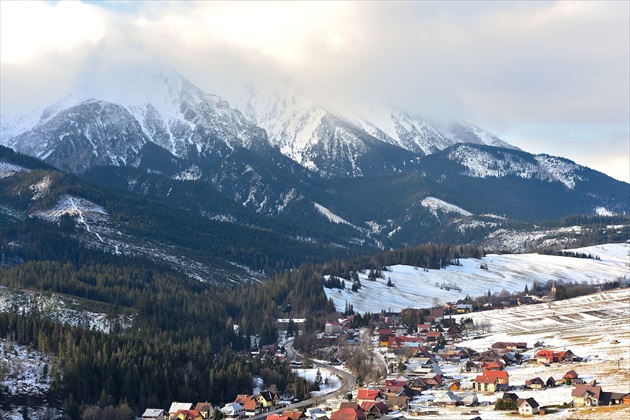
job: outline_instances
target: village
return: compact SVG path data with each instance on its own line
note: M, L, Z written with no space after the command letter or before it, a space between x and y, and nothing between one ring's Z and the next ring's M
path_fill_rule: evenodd
M324 374L336 379L308 400L297 403L272 390L261 390L254 395L238 395L234 401L217 408L203 402L198 404L174 402L168 410L147 409L141 419L166 419L197 420L209 418L287 420L363 420L381 418L431 418L492 419L537 416L553 419L579 419L618 418L630 415L630 387L627 309L630 293L627 288L559 302L556 309L570 312L573 317L565 317L566 325L552 328L541 324L540 334L513 334L505 326L518 326L518 319L528 318L536 322L536 315L552 308L550 304L524 304L512 312L500 309L481 313L470 313L472 307L461 302L431 309L423 322L412 326L403 323L404 313L383 313L372 329L356 327L353 316L329 322L317 337L321 344L329 348L345 349L350 353L361 351L374 355L374 368L383 373L379 380L363 383L335 357L327 360L307 359L313 365L309 375ZM579 326L588 314L595 314L590 302L597 302L598 316L609 313L614 315L599 320L612 327L602 332L585 346L576 341L576 348L565 346L588 329L588 325ZM290 361L296 370L308 375L303 368L303 358L290 349L291 340L261 350ZM279 320L279 329L286 328L287 320ZM497 321L489 325L488 318L495 317ZM550 333L554 328L558 331L556 336ZM305 320L295 320L298 326ZM514 335L519 340L507 340ZM547 334L548 339L538 339Z

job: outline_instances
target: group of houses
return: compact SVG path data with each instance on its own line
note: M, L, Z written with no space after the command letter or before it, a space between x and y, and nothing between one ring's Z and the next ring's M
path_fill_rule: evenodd
M255 395L238 395L234 402L227 403L222 407L215 407L211 404L207 402L201 402L194 405L188 402L173 402L168 410L150 408L145 410L141 418L143 420L204 420L212 418L215 410L220 411L222 417L226 419L241 419L259 414L276 409L280 406L281 399L278 393L273 391L263 391Z

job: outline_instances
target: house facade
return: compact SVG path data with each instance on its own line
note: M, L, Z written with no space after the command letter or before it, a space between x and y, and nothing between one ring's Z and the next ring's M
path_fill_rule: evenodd
M518 411L520 415L529 416L539 413L539 405L534 398L529 398L525 399L521 399L517 400L517 405Z

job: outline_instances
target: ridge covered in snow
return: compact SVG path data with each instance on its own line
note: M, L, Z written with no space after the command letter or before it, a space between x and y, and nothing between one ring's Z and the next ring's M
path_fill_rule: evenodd
M466 175L473 177L484 178L492 177L501 178L508 176L515 176L526 179L536 179L549 182L560 182L570 189L575 188L576 182L583 179L576 173L580 166L566 159L544 155L533 155L533 160L527 159L523 156L508 151L498 150L486 151L467 145L458 145L449 154L449 159L459 163L467 169Z
M455 213L459 214L463 216L471 216L471 213L455 205L446 202L437 198L433 197L425 197L421 202L421 206L428 208L435 217L439 219L438 211L449 213Z

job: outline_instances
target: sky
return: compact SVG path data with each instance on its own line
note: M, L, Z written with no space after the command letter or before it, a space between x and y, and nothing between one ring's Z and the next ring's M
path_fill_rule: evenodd
M630 1L498 1L236 2L119 1L84 1L0 1L0 111L3 116L15 116L58 101L70 93L96 84L106 90L111 82L156 67L175 69L207 92L229 97L246 80L257 81L288 77L307 94L343 110L358 112L366 107L399 107L413 115L442 120L464 119L486 129L525 151L561 156L630 183Z

